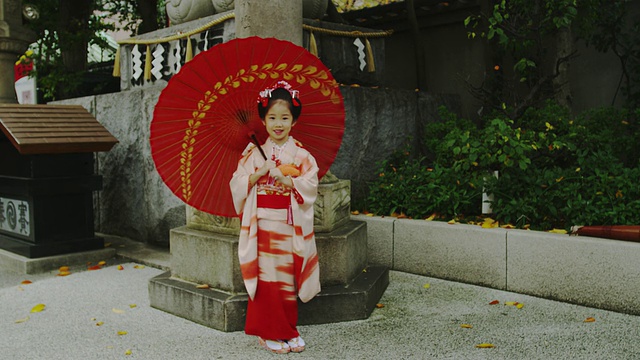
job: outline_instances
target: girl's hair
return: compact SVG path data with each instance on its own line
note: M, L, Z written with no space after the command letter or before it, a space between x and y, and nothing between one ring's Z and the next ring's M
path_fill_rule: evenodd
M268 111L273 105L277 100L281 100L287 103L293 117L293 121L297 120L301 113L302 105L298 97L293 97L291 92L283 87L278 87L268 92L267 96L262 97L262 101L258 101L257 108L258 106L258 113L261 119L264 119Z

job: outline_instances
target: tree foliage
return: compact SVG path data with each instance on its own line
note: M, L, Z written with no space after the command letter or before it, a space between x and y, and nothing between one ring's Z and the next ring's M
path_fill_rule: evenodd
M85 0L81 1L67 0L32 0L31 3L37 7L41 15L38 19L27 24L36 33L37 41L31 47L35 54L36 72L40 101L61 99L101 92L104 81L89 81L90 77L95 77L98 72L96 68L98 64L88 64L88 47L93 46L107 51L111 56L104 60L112 63L115 50L106 39L106 31L127 30L133 35L149 30L154 30L166 23L162 20L164 0Z
M568 65L576 55L575 40L583 39L601 51L611 50L618 55L623 66L623 79L626 83L625 92L629 101L637 101L638 91L633 85L640 72L637 59L640 47L638 40L639 21L631 26L625 24L628 1L592 0L491 0L481 14L467 17L464 22L470 39L483 39L493 48L493 68L487 69L487 77L481 85L468 84L473 94L484 102L485 107L503 112L511 117L519 117L528 107L540 105L547 99L554 99L563 106L571 106L571 96L568 86Z

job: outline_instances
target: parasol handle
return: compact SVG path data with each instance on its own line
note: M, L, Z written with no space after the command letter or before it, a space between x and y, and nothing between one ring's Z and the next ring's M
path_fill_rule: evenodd
M260 152L264 160L267 160L266 154L265 154L258 141L256 135L254 131L248 133L249 136Z

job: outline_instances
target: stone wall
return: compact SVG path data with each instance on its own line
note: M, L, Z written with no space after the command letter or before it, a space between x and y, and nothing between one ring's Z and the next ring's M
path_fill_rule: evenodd
M152 86L121 92L59 101L55 104L81 104L120 141L110 152L96 154L96 172L103 176L104 187L102 191L96 194L96 232L117 235L144 242L167 246L169 241L169 230L186 224L186 206L165 186L155 169L151 155L149 141L149 130L154 108L163 86ZM402 148L408 139L419 134L419 125L437 118L435 108L444 103L455 108L456 98L452 96L437 95L406 90L341 86L346 112L344 139L330 172L342 179L351 180L352 196L356 201L366 193L367 181L376 177L376 162L386 159L397 149Z

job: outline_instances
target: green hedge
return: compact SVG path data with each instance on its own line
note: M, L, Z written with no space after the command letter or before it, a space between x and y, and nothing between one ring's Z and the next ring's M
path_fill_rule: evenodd
M493 195L493 218L501 223L541 230L556 228L568 229L573 225L609 225L640 224L640 168L639 164L640 144L640 109L634 111L611 108L594 109L572 117L567 110L551 103L540 109L529 109L521 118L514 120L499 115L483 119L482 125L478 126L441 109L442 122L427 124L422 141L427 155L417 156L407 149L397 152L391 159L379 164L378 178L370 184L366 210L379 215L403 214L412 218L425 218L435 213L440 219L466 221L481 217L483 188ZM491 175L498 170L498 179Z

